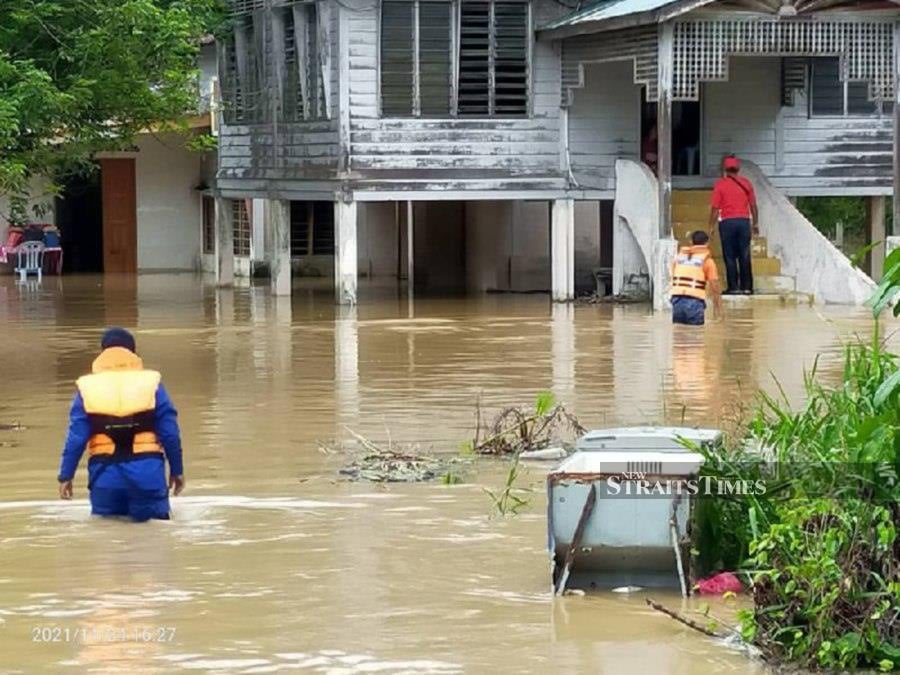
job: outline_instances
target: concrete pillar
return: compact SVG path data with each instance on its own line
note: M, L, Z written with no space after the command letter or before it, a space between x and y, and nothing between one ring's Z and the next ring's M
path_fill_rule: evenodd
M216 282L219 287L231 287L234 283L234 214L232 200L216 196L215 203L216 245Z
M272 240L272 247L270 263L270 281L272 294L276 296L289 296L291 292L291 262L290 239L290 201L272 199L266 201L265 214Z
M551 261L552 299L556 302L566 302L574 300L575 257L574 252L575 213L574 199L557 199L552 202L551 213Z
M357 301L358 268L357 225L357 203L353 201L344 201L339 199L335 204L335 283L336 299L339 304L354 305Z
M251 262L268 262L268 258L266 246L266 200L254 199L251 205L250 213L251 227Z
M882 277L885 255L885 243L886 233L885 229L886 219L886 198L882 196L873 196L868 199L868 214L867 243L876 244L870 251L868 255L870 276L877 282Z
M551 310L551 355L552 377L552 391L558 401L567 406L570 410L574 408L576 401L576 382L575 306L570 304L553 304Z
M344 423L350 425L356 424L360 412L358 315L356 306L337 307L335 318L334 345L335 352L334 369L335 392L337 399L337 416Z

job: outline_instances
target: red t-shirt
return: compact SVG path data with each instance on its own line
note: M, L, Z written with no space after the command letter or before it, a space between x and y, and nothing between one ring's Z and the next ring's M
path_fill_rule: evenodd
M739 218L749 218L751 214L751 205L756 205L756 197L751 181L741 176L723 177L716 182L712 193L711 206L719 210L720 219Z

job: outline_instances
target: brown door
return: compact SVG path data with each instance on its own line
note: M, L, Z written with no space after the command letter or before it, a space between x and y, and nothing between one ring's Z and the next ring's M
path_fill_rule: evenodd
M135 160L131 158L117 158L113 159L101 159L102 203L104 262L104 273L135 273L137 269L137 234Z

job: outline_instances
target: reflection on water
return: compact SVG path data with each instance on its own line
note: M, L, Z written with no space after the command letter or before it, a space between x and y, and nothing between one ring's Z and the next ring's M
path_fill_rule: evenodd
M774 391L772 372L794 401L802 396L802 370L820 352L826 372L838 365L839 337L870 329L864 310L763 305L733 310L726 321L697 331L673 326L641 307L551 306L543 296L491 296L474 299L416 299L412 306L394 288L365 288L359 308L337 308L324 282L298 288L291 299L274 299L257 287L220 292L190 276L150 276L137 279L68 278L31 290L0 282L0 316L6 337L0 424L20 420L27 429L0 432L0 465L6 478L0 500L0 671L173 672L184 670L260 673L299 669L333 673L579 670L589 672L756 672L760 667L646 609L642 598L610 594L550 600L542 490L536 489L532 510L513 520L492 520L482 486L497 486L506 471L502 463L481 462L467 484L374 486L336 481L339 459L319 453L317 440L348 437L350 429L376 439L423 443L439 452L455 452L471 431L475 399L488 408L531 402L538 391L550 390L589 426L660 422L713 425L748 401L759 385ZM75 502L55 502L55 476L74 379L88 368L104 325L134 326L145 363L160 370L182 414L189 493L174 501L175 521L138 525L89 519L84 471L77 476ZM527 480L539 486L543 470L531 467Z

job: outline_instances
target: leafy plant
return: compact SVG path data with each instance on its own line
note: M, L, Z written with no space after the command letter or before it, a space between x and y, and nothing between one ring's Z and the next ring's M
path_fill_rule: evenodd
M495 491L483 488L492 500L495 513L500 516L518 515L519 512L530 504L530 498L526 497L532 493L532 489L519 486L518 482L522 474L519 457L515 456L512 461L503 486L499 490Z
M840 670L862 668L890 669L900 665L900 466L900 392L896 384L900 376L896 356L885 350L876 327L872 342L854 342L845 346L843 373L838 387L820 384L816 366L805 377L807 401L798 411L792 410L783 394L779 398L762 394L744 439L730 447L709 452L705 473L732 480L764 480L768 489L764 495L734 499L701 500L697 512L701 532L722 539L713 562L733 569L743 562L743 571L752 582L754 608L741 613L741 634L771 658L801 666Z

